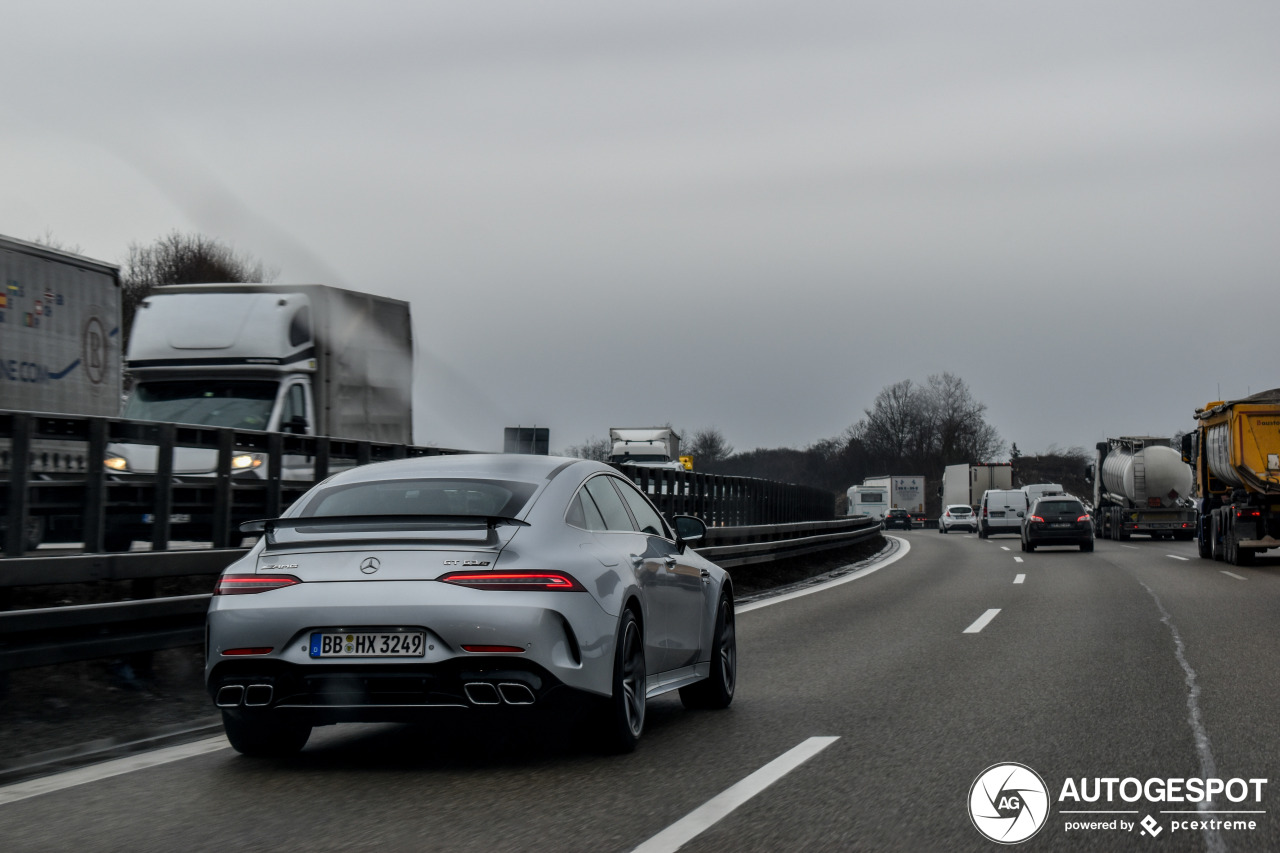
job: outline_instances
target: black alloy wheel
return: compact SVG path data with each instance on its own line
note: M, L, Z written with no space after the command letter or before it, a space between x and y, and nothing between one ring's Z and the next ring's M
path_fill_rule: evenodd
M735 614L732 600L723 593L718 604L711 658L711 671L707 679L680 689L680 699L687 709L725 709L731 704L736 686L736 670L737 664Z
M634 750L643 732L646 708L646 665L642 630L634 612L629 609L623 611L618 634L611 696L605 701L599 716L601 744L608 752L626 753Z

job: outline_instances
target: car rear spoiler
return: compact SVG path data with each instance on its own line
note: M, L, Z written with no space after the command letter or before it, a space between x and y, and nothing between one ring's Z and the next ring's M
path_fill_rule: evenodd
M240 532L265 534L270 545L275 543L274 533L279 529L324 528L318 533L329 534L354 533L385 533L391 531L447 532L447 536L433 536L432 539L494 545L497 541L496 527L501 524L528 527L529 523L512 517L464 515L422 515L400 514L394 515L289 517L246 521L239 525ZM333 538L325 534L324 541L333 542ZM481 534L477 536L458 535L467 533ZM421 537L413 537L412 541L421 541Z

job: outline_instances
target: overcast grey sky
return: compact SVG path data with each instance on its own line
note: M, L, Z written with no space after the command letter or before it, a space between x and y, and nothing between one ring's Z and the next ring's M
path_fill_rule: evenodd
M0 233L28 240L48 234L91 257L121 263L131 242L147 243L175 228L216 237L279 268L279 281L318 281L411 300L417 345L416 439L444 446L499 450L503 425L546 425L557 450L622 425L717 426L735 447L805 446L853 424L884 385L949 370L966 380L1004 438L1031 452L1124 434L1166 434L1189 427L1194 407L1280 385L1276 323L1280 242L1280 4L1265 2L941 2L360 2L0 2L5 35L0 57Z

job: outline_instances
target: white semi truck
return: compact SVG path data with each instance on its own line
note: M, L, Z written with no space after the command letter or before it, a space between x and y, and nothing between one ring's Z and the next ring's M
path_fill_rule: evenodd
M134 384L123 410L123 418L406 444L412 443L412 401L413 348L409 305L403 301L317 284L207 284L160 286L145 299L135 315L125 364ZM155 473L158 449L146 444L113 444L108 447L107 467L119 475ZM199 448L175 448L173 464L175 476L212 476L216 469L217 451ZM146 538L150 519L112 518L108 530L112 550L127 546L128 538ZM265 453L241 453L232 459L233 477L263 478L267 473ZM296 454L284 457L283 479L312 479L313 458ZM175 532L188 520L173 519Z
M1012 490L1012 463L982 463L980 464L961 464L946 466L944 470L942 486L940 491L943 511L949 505L968 505L975 508L981 503L982 494L988 490Z
M1096 445L1096 457L1088 472L1092 481L1095 531L1098 538L1127 539L1134 534L1149 535L1152 539L1169 538L1189 540L1195 536L1197 516L1193 495L1194 472L1178 450L1170 446L1170 438L1139 436L1114 438Z
M644 428L610 428L609 432L612 445L609 461L614 464L623 464L683 470L684 466L680 459L680 436L670 427L648 427Z

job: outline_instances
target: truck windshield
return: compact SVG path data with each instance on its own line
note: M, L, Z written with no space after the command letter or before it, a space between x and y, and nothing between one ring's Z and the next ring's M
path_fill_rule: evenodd
M273 381L181 381L153 381L137 384L124 408L123 417L129 419L262 430L267 428L279 384Z
M627 454L611 456L610 461L618 464L649 462L665 462L670 461L666 455L662 454Z

